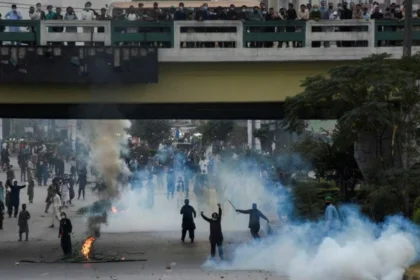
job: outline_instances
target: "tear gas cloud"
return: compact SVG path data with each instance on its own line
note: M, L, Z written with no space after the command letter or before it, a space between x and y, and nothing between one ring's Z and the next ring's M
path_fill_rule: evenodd
M287 187L278 185L275 192L265 186L255 168L253 172L238 172L236 167L249 163L238 160L228 165L217 162L217 193L213 190L206 192L200 199L194 195L194 180L190 184L190 203L196 210L198 215L202 211L209 215L216 210L216 204L221 202L224 213L222 225L224 233L231 231L247 231L248 215L238 215L228 201L229 199L237 209L249 209L252 203L257 203L259 208L272 222L285 214L289 220L272 236L265 238L258 242L246 241L234 250L231 262L216 264L206 263L205 266L215 269L250 270L266 270L289 276L291 280L341 280L345 279L388 280L401 280L405 269L417 259L417 253L420 248L418 228L400 216L390 217L383 224L376 224L363 217L356 207L345 206L340 209L343 224L341 231L332 236L326 237L323 222L300 222L293 220L293 199ZM120 194L118 203L128 211L109 216L108 223L102 230L106 232L165 231L180 232L181 218L179 211L185 197L176 191L174 200L166 199L166 182L161 190L157 185L155 179L154 205L152 209L147 207L150 196L147 190L145 178L138 183L144 185L135 192L128 188ZM113 186L118 173L127 168L120 159L121 144L117 138L111 136L107 139L98 140L97 147L91 147L91 161ZM127 126L120 122L117 130L103 123L94 130L107 134L121 134ZM277 164L285 164L290 169L304 166L297 156L290 163L279 157ZM197 216L196 222L197 230L208 233L208 225ZM112 189L109 193L113 197L116 191ZM184 174L176 173L176 179ZM261 223L264 231L265 221Z
M249 243L241 246L235 251L232 264L226 265L221 265L215 268L222 269L249 270L256 269L274 271L279 274L289 276L291 280L319 280L323 279L336 280L345 279L400 280L406 268L415 261L419 245L417 237L418 229L409 222L400 217L391 217L384 223L380 225L372 223L360 215L358 209L347 207L342 207L341 212L346 212L345 224L340 232L331 237L325 237L324 223L306 223L296 224L290 223L274 236L257 243Z
M197 213L196 226L196 231L208 233L208 223L204 221L200 216L201 210L208 216L217 211L217 203L222 204L223 214L223 229L225 232L230 231L243 231L247 228L248 222L248 215L238 215L229 202L229 199L237 209L247 209L251 208L252 203L257 203L260 209L269 215L275 216L276 203L278 199L269 192L265 190L259 179L259 174L248 173L246 174L238 174L232 170L233 166L226 166L218 165L218 191L211 189L205 192L198 198L194 193L194 179L190 184L190 205L194 207ZM137 183L143 185L136 191L131 191L129 187L121 194L121 198L118 203L122 208L126 208L127 211L108 216L108 225L103 228L103 232L125 232L148 231L172 231L179 232L181 228L181 220L180 209L183 205L186 197L184 193L176 191L174 200L167 200L166 183L165 178L163 189L157 186L155 177L154 205L153 208L148 208L148 200L152 199L148 196L147 184L147 180L143 180ZM176 172L176 179L185 175L181 172ZM167 158L169 155L160 153L162 157ZM143 173L138 175L141 176L145 177Z
M82 133L81 142L89 147L89 154L85 159L88 165L94 167L99 177L104 183L107 188L99 193L100 199L107 200L113 200L117 199L119 195L118 180L121 174L128 175L128 169L121 158L121 155L124 151L128 137L127 131L132 124L126 120L92 120L87 123L87 127ZM92 229L101 227L97 220L88 219L88 231L88 235L92 235ZM96 223L94 225L89 223Z

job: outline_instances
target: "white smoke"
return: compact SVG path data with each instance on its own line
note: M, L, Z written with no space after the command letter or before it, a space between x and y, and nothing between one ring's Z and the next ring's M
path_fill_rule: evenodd
M325 279L332 280L401 280L405 269L415 261L419 244L415 228L407 221L400 217L394 217L382 225L377 225L360 216L355 209L347 210L350 217L346 218L347 223L341 232L332 237L325 237L325 231L322 223L306 223L289 225L282 228L277 236L258 242L244 245L236 249L232 264L216 267L220 269L249 270L265 270L288 276L292 280L321 280Z
M90 148L89 159L89 164L94 167L98 173L99 177L103 179L107 187L105 192L102 198L117 198L119 193L117 180L120 174L130 174L125 162L121 159L121 155L127 147L127 140L129 136L127 132L131 125L130 121L126 120L90 120L88 126L91 132L89 144Z

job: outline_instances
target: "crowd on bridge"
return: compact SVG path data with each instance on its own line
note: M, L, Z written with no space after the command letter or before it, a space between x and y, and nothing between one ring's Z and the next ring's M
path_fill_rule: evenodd
M277 11L272 8L267 8L263 2L259 6L249 7L245 6L237 7L233 4L228 7L224 7L221 1L219 7L209 8L207 3L203 3L199 8L189 7L182 2L179 3L178 7L160 8L158 2L153 3L153 8L145 8L142 2L138 3L136 7L131 5L128 9L114 8L110 11L103 7L99 11L92 9L90 1L86 3L84 8L80 13L76 13L72 7L65 8L48 5L45 11L41 3L36 4L35 7L30 7L28 16L23 15L14 3L11 10L2 19L19 20L26 18L33 20L97 20L101 21L112 20L143 21L170 21L193 20L199 21L216 20L267 21L274 21L343 20L355 19L359 20L380 19L401 21L405 18L404 5L393 3L386 7L375 2L371 5L348 2L339 3L335 6L332 2L328 3L324 0L320 0L320 4L308 4L296 7L291 3L287 7L282 7ZM288 26L258 27L250 27L248 32L301 32L303 27L289 25ZM249 47L302 47L302 42L257 42L249 44ZM363 27L313 27L314 31L362 31ZM234 43L220 43L214 42L209 45L204 43L196 44L184 44L183 47L234 47ZM129 27L125 28L119 28L120 32L131 33L154 31L153 27ZM209 28L202 30L188 28L187 32L230 32L225 28ZM78 32L76 27L51 27L49 32ZM362 46L364 42L355 43L349 42L337 42L337 46ZM8 32L24 32L23 28L8 26ZM82 32L95 32L93 27L84 27ZM385 31L395 31L398 27L389 26L381 29L390 29ZM313 42L311 47L320 47L322 42ZM169 47L167 43L153 44L159 47ZM96 32L101 33L105 32L104 27L98 27ZM0 32L5 32L7 27L0 25ZM420 17L420 10L416 10L415 16ZM328 47L330 42L324 42L323 46ZM34 27L26 31L36 32ZM74 45L74 42L68 42L67 45ZM163 27L155 29L160 32Z

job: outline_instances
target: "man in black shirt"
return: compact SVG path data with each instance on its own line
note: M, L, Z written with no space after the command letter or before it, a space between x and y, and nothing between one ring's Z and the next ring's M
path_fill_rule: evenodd
M214 261L215 256L216 246L217 246L219 254L220 259L223 260L223 246L222 248L223 240L223 236L222 232L221 225L222 210L220 204L218 204L218 209L219 209L218 213L214 213L212 214L212 218L210 219L205 216L203 212L201 212L201 214L202 218L210 224L210 234L209 238L211 245L211 259L213 259Z
M189 204L189 200L185 199L184 203L186 204L181 208L180 213L182 216L183 214L182 223L182 234L181 241L184 242L187 230L189 233L189 238L191 239L191 243L195 242L194 241L194 233L195 227L194 218L196 218L196 213L195 209L191 206Z
M258 233L260 229L260 218L266 220L268 224L269 222L268 218L261 212L261 211L257 209L257 205L258 204L254 203L252 205L252 209L246 210L235 210L239 213L245 214L249 214L250 215L249 222L249 226L251 234L254 239L259 239L260 237Z

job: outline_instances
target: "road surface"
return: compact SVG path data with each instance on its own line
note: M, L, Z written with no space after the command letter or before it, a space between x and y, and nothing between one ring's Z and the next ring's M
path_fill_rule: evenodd
M18 242L17 220L6 216L4 222L4 230L0 231L0 269L3 278L10 280L19 279L37 279L50 280L73 279L77 280L92 279L131 280L138 279L151 280L178 279L187 280L191 279L198 280L223 279L283 280L288 279L268 272L254 271L213 271L207 270L201 266L207 260L209 252L208 231L197 231L196 244L180 243L180 232L172 230L168 231L149 232L104 233L94 244L94 256L126 258L126 260L135 259L141 259L146 261L132 262L106 263L27 263L23 261L39 261L52 262L61 258L62 254L58 237L58 228L48 228L51 218L48 214L44 214L46 191L47 187L35 187L35 198L33 204L29 204L25 188L21 192L21 203L27 203L28 207L32 217L29 224L30 232L29 242ZM74 233L72 239L75 253L79 249L84 238L85 220L76 214L77 209L93 202L96 197L88 190L86 200L74 200L75 206L66 211L73 224ZM228 255L238 243L238 236L246 242L249 233L245 230L241 232L226 232L225 237L225 247ZM0 180L5 181L6 177L4 173L0 173ZM12 165L17 166L16 159L12 159ZM16 170L16 177L20 179L20 172Z

